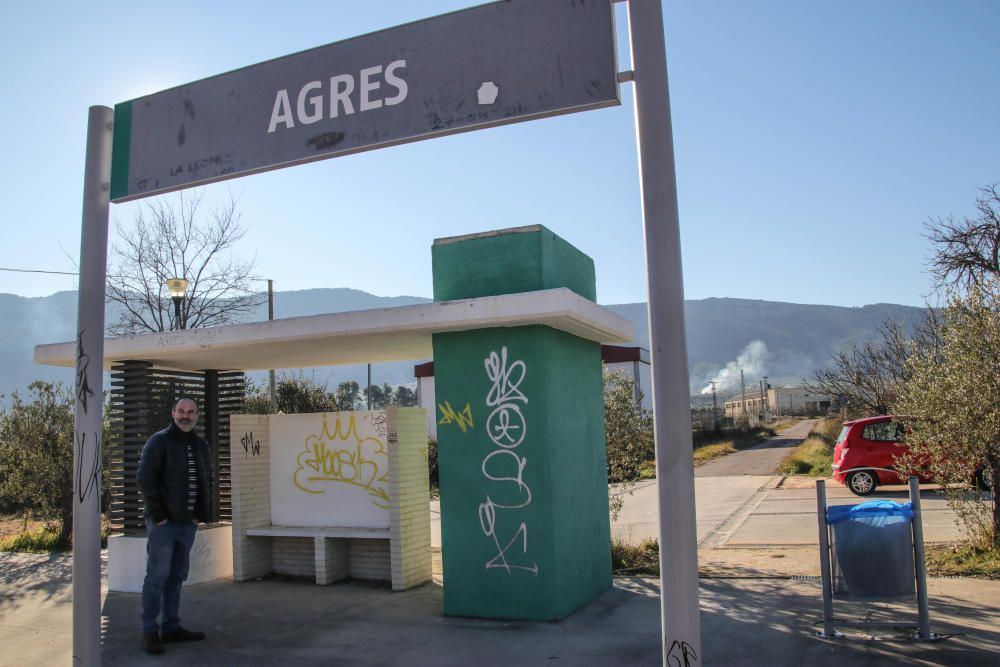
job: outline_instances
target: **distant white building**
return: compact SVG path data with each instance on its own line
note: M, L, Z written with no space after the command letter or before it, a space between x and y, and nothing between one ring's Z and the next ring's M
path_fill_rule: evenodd
M766 391L762 393L759 389L746 392L745 397L741 395L724 401L724 415L727 420L736 421L745 415L752 425L762 421L766 421L779 416L816 416L826 414L832 405L831 396L810 391L804 387L775 387L769 385Z

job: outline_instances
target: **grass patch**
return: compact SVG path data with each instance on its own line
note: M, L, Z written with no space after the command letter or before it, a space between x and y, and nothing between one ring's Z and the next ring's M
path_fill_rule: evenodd
M826 418L819 420L815 426L808 435L807 438L818 438L822 440L831 447L831 451L843 427L841 422L837 420Z
M38 520L27 517L3 516L0 519L0 551L43 553L67 551L72 548L71 536L60 538L60 522L56 520ZM101 514L100 539L101 548L107 548L107 542L111 532L110 518L105 514Z
M832 475L832 464L833 448L820 438L810 437L805 440L784 458L778 468L779 472L783 474L795 474L822 477L828 477Z
M643 541L639 546L632 545L616 540L612 540L612 563L614 575L647 575L654 576L659 574L659 548L658 541L653 539Z
M694 465L697 466L719 457L738 451L733 442L734 441L723 441L723 442L708 444L699 447L694 450Z
M650 460L644 461L639 470L638 480L648 480L656 478L656 467L655 460Z
M43 553L68 550L71 545L68 537L64 538L60 536L58 523L46 523L42 525L27 529L0 539L0 551L9 551Z
M1000 552L993 550L987 550L965 543L959 543L951 545L931 545L926 547L926 561L928 572L931 576L963 576L993 579L1000 579Z
M841 424L835 420L821 419L802 442L784 458L779 466L778 471L783 474L794 474L821 477L832 477L832 461L834 445L841 428Z

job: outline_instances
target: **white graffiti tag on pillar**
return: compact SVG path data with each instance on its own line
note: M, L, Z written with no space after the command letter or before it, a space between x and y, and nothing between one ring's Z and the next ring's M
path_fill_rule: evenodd
M514 545L520 543L520 554L527 558L528 550L528 529L525 521L520 521L519 526L504 544L496 532L497 510L513 511L530 506L532 499L531 490L523 477L528 458L515 451L525 439L527 426L522 408L529 401L520 388L526 376L526 365L522 359L507 365L508 350L505 345L498 354L493 350L483 362L489 380L493 383L486 398L486 406L492 410L486 420L485 429L492 443L498 446L482 460L481 471L488 481L516 485L517 502L510 504L498 504L488 494L478 509L480 524L485 535L493 540L498 553L484 564L486 569L503 568L509 575L515 569L538 573L538 565L526 558L520 563L513 563L508 555Z

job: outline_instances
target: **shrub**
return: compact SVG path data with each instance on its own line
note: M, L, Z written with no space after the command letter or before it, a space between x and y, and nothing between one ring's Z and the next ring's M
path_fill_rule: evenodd
M9 551L43 553L55 551L64 551L70 549L70 535L62 533L59 522L48 522L44 524L4 538L0 539L0 551Z
M624 502L624 495L632 493L645 463L654 456L653 416L641 406L641 391L637 401L633 380L620 369L610 370L605 367L603 376L604 382L604 413L608 476L609 488L609 506L612 517L616 518Z

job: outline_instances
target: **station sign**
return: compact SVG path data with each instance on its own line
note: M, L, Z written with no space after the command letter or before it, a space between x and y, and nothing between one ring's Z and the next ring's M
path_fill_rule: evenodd
M505 0L451 13L300 52L118 104L115 109L111 199L119 202L263 171L465 131L620 104L612 5L609 0Z

